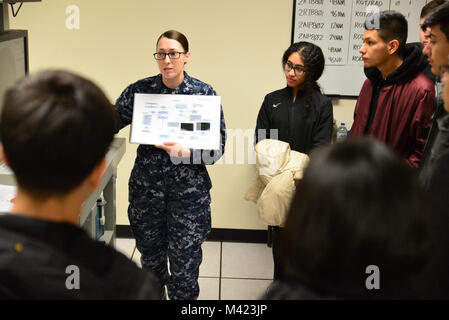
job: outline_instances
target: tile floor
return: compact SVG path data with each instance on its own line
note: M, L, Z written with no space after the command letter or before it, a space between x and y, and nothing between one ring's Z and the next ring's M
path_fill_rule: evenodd
M272 250L266 244L219 242L208 241L203 244L203 261L200 267L200 276L199 280L200 290L199 300L252 300L259 299L271 283L273 276L273 267ZM116 249L122 252L140 266L140 254L135 247L135 239L129 239L119 238L116 242Z

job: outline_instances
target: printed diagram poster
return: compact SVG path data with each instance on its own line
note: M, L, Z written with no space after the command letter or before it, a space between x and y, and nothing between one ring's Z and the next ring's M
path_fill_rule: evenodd
M220 114L221 96L190 95L148 94L135 94L133 114L130 139L130 143L146 144L150 145L163 144L163 142L176 142L181 144L184 148L214 150L220 149Z

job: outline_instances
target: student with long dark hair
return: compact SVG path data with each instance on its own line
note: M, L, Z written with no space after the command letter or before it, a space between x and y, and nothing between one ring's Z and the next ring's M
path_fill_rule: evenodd
M303 179L299 181L279 247L280 259L285 268L283 280L273 284L265 298L272 299L364 299L417 298L420 293L411 291L411 281L427 262L432 245L429 227L429 214L424 192L415 174L402 159L383 143L368 137L360 137L315 150L305 171Z
M266 95L257 117L256 132L256 142L266 139L276 139L289 143L291 150L308 154L314 147L331 142L333 122L333 113L331 100L322 93L317 82L324 70L325 60L321 49L312 43L304 42L299 42L291 45L285 52L282 58L282 65L284 69L287 84L285 88L270 93ZM281 277L281 270L277 262L276 253L278 239L281 229L275 225L272 229L273 241L273 254L275 266L274 278ZM277 131L277 137L271 134Z
M0 155L5 163L13 170L17 185L17 195L9 213L0 213L0 299L42 300L131 299L159 299L158 282L153 274L140 269L124 255L116 251L111 247L92 239L79 225L80 212L84 203L101 184L102 177L107 167L106 154L115 134L115 111L104 92L92 81L67 71L49 70L29 75L21 79L6 92L2 105L0 133L2 145Z

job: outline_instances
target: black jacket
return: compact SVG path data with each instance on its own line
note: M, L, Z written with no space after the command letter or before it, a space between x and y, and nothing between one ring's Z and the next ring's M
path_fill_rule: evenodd
M266 95L258 115L256 127L256 143L265 138L274 138L270 133L270 129L278 129L278 138L276 139L289 143L292 150L308 154L316 146L330 142L333 128L333 112L331 100L316 89L313 93L313 104L307 117L304 116L306 98L304 92L299 91L295 101L293 101L292 88L287 86L283 89L275 91ZM264 129L261 134L260 129Z
M100 242L92 240L82 229L67 223L57 223L15 215L8 214L0 216L0 299L160 299L160 295L158 283L155 277L139 268L125 256ZM76 275L79 274L79 289L73 289L73 285L77 285ZM76 266L77 271L69 266Z
M377 109L379 96L383 87L398 83L409 81L416 76L417 73L427 71L426 75L431 81L435 83L435 77L432 78L428 73L429 69L429 64L426 57L422 53L423 48L421 43L411 43L406 45L406 53L402 65L393 72L385 79L382 78L382 74L377 67L365 68L364 72L366 76L373 84L373 90L368 121L364 131L365 135L369 133ZM427 131L430 128L426 128Z

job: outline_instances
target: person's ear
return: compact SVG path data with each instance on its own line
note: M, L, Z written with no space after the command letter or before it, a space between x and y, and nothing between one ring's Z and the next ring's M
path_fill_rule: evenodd
M107 167L106 163L106 159L103 157L94 168L89 175L87 179L89 187L90 189L91 187L92 191L98 188L100 184Z
M390 55L393 55L394 53L398 53L399 47L399 41L395 39L393 40L391 40L388 44L388 50Z
M9 166L8 158L7 158L6 154L2 145L0 145L0 157L3 162L8 166Z
M186 64L190 59L190 52L187 52L185 55L185 60L184 64Z

